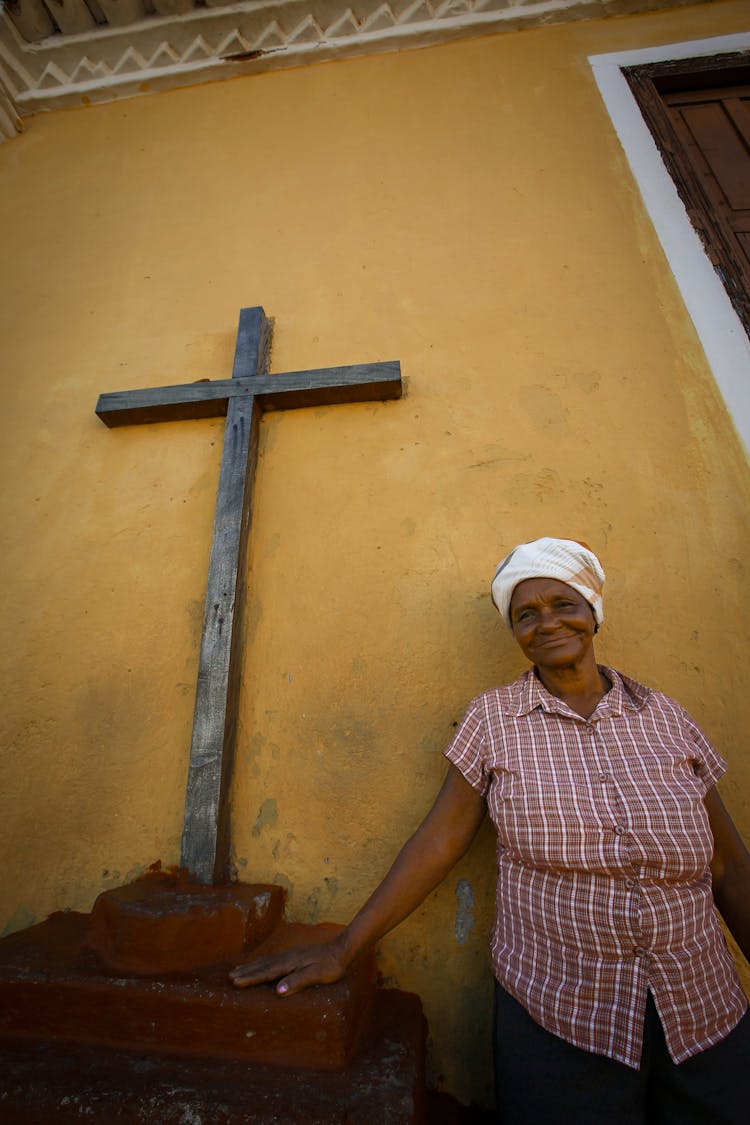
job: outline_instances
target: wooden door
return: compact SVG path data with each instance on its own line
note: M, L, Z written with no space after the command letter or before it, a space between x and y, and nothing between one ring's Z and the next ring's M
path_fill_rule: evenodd
M629 82L694 225L698 231L736 309L750 335L750 60L737 55L716 59L705 59L650 65L625 72Z

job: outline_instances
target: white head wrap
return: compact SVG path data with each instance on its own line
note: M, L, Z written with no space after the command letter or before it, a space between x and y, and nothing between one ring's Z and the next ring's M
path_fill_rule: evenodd
M510 605L513 591L520 582L533 578L552 578L564 582L582 595L591 606L597 624L601 625L604 619L601 594L605 579L604 571L596 555L582 544L576 541L546 537L518 546L498 564L491 586L492 600L502 617L510 625Z

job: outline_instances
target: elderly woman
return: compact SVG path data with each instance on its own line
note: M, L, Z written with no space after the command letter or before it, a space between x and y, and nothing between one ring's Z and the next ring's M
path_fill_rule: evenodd
M487 808L497 831L498 870L492 956L495 979L495 1065L499 1119L513 1125L746 1123L750 1118L750 1015L714 906L715 902L746 956L750 956L750 858L714 787L726 765L680 704L595 661L593 638L601 623L604 574L598 559L584 544L547 538L521 545L499 564L492 585L492 599L533 667L510 685L486 692L472 702L447 751L449 772L434 805L375 892L341 935L326 945L302 948L237 968L231 976L238 987L278 979L277 992L286 996L310 985L339 979L353 959L407 916L446 875L472 842Z

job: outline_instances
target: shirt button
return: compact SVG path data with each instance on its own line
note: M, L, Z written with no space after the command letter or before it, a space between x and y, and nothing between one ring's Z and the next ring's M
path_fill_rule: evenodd
M640 946L636 946L633 951L636 956L641 957L648 956L648 950L644 947Z
M625 880L625 884L628 889L634 889L638 887L638 881L633 878L629 878Z
M622 836L625 832L625 828L620 825L614 825L614 833L619 836Z
M610 774L606 772L602 772L601 774L600 772L599 778L600 782L605 783L608 779L609 781Z

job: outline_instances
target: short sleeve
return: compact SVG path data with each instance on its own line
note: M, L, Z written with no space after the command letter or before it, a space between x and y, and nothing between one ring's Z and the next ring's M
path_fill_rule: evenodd
M695 771L697 776L701 778L708 790L724 775L727 769L727 763L719 754L706 736L684 709L680 709L691 740L696 749L696 762Z
M474 702L466 712L450 744L444 752L445 757L456 767L479 794L485 797L491 780L485 767L486 753L486 745L484 731L484 726L479 708Z

